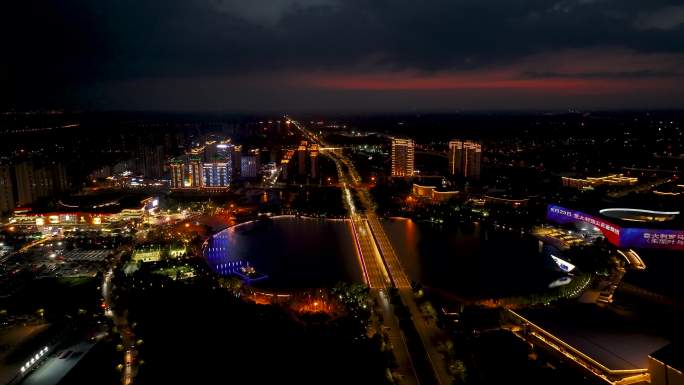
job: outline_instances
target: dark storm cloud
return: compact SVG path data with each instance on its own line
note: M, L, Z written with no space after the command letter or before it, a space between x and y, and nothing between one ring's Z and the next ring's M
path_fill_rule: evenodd
M619 48L641 53L681 53L684 49L684 21L679 1L653 0L567 0L549 1L527 0L127 0L21 0L6 6L1 15L3 52L9 52L2 64L3 97L5 101L80 98L84 89L92 89L104 84L155 78L229 77L273 71L417 71L472 70L504 65L531 55L574 49ZM633 76L661 76L657 70L640 69ZM629 77L630 73L616 68L618 76Z

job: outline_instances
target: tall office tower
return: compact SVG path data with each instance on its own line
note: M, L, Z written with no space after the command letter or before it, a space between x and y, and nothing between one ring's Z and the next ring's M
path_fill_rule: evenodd
M241 178L255 178L258 176L259 166L260 166L259 157L256 155L246 155L241 157Z
M9 165L0 165L0 213L5 213L11 211L15 206L13 182L12 183L11 168Z
M319 148L317 144L312 144L310 147L310 175L312 179L316 179L318 176L318 162Z
M415 145L413 140L409 139L393 139L392 142L392 177L409 177L414 175L414 149Z
M235 150L235 146L227 142L221 142L217 143L208 143L205 147L204 160L202 167L201 187L206 188L227 188L232 181L234 165L232 161Z
M481 155L482 147L480 143L473 141L453 140L449 142L449 170L452 175L457 175L476 180L480 178Z
M302 140L298 149L298 174L301 175L306 175L306 160L307 146L307 142Z

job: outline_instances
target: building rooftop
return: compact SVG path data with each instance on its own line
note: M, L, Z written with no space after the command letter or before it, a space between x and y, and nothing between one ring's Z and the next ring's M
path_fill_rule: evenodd
M144 205L144 201L149 198L149 195L143 194L126 193L122 194L118 193L97 193L99 194L75 195L61 198L52 204L40 205L31 208L31 213L36 214L51 212L86 212L109 213L116 213L126 209L139 209Z
M680 371L684 372L684 346L680 344L671 343L657 350L649 355L653 358L667 365Z
M577 305L554 308L527 309L519 312L526 318L551 334L612 370L641 369L648 367L648 356L654 351L667 345L669 341L653 332L645 330L610 311L593 305L577 304Z

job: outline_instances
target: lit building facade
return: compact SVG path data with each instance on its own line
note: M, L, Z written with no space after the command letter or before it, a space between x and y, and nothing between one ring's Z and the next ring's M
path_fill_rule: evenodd
M620 248L653 249L684 250L684 230L674 229L629 227L615 223L603 218L620 218L620 216L611 216L615 210L619 210L621 215L628 215L624 212L648 212L652 215L663 215L672 214L679 215L679 212L662 212L647 210L622 208L616 209L610 208L599 210L601 216L588 214L577 210L570 209L555 205L549 205L547 209L547 219L560 224L573 223L583 223L591 225L600 231L610 243ZM643 220L638 222L648 223L656 221ZM630 222L636 222L633 218Z
M202 187L211 189L220 188L228 188L231 182L232 166L230 162L213 161L215 162L204 163L202 167Z
M580 189L601 186L632 186L638 184L638 178L634 177L628 177L621 174L612 174L607 176L582 178L562 177L561 179L563 187L571 187Z
M310 178L315 179L319 177L319 165L318 158L320 154L320 147L316 144L309 143L302 140L296 149L289 149L284 152L280 162L281 166L281 176L284 181L291 177L298 177L297 180L301 182L305 181L310 181Z
M183 188L184 172L184 166L183 162L175 159L172 159L168 164L170 175L170 187L173 189Z
M449 171L451 175L456 175L476 180L480 178L481 159L482 147L479 142L459 140L453 140L449 142Z
M438 190L436 186L429 186L419 185L414 183L412 187L412 191L414 196L418 198L423 198L431 200L434 202L445 202L452 199L459 197L459 191L448 191Z
M205 189L225 189L229 187L234 177L233 155L235 150L233 145L227 142L222 142L210 141L204 146L192 149L190 152L180 157L173 159L168 163L171 179L170 178L171 189L192 189L196 190Z
M415 145L413 140L409 139L392 139L391 160L392 164L391 175L394 177L410 177L414 175L414 161Z

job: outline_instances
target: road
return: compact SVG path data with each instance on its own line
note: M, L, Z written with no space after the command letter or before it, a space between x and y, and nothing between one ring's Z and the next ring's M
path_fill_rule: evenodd
M408 350L405 338L400 328L399 322L394 313L393 308L388 299L386 291L382 290L371 290L371 295L377 302L380 306L382 311L384 330L389 337L389 343L391 344L397 365L396 373L398 373L401 379L400 383L406 385L421 385L416 374L410 354Z
M113 303L112 294L112 285L111 281L113 276L113 270L109 270L104 276L102 287L102 294L107 308L106 315L111 318L114 324L119 332L122 339L125 350L125 354L124 358L125 364L122 373L122 385L128 385L132 384L134 378L137 373L137 351L135 347L135 336L128 322L126 311L122 313L113 311L112 307Z
M343 185L345 200L350 215L353 229L364 271L368 273L366 282L372 290L388 287L388 283L398 289L402 301L409 311L413 322L422 342L436 378L439 385L447 385L453 383L453 378L449 375L444 358L438 350L433 342L441 332L434 322L427 320L423 315L415 301L410 281L401 264L375 212L375 206L366 187L361 184L361 179L352 162L340 152L329 152L330 156L336 164L340 181ZM394 332L391 338L394 343L399 343L402 348L395 345L395 357L399 361L399 355L408 351L397 323L394 328L390 327ZM290 119L308 140L322 147L329 147L319 137L302 126L296 121ZM354 187L358 194L364 213L359 213L351 197L350 184ZM412 381L420 383L414 371ZM389 320L395 320L393 311ZM387 313L387 309L382 312Z

